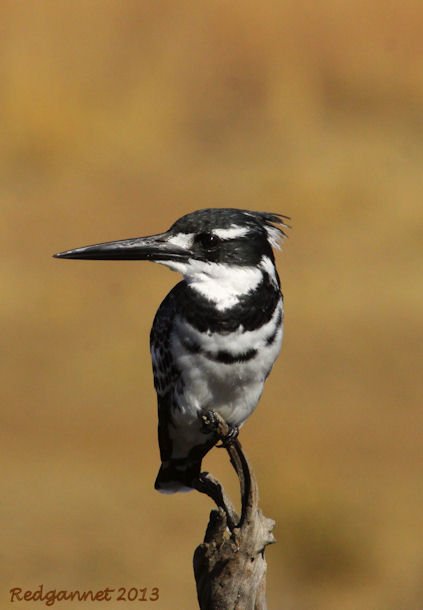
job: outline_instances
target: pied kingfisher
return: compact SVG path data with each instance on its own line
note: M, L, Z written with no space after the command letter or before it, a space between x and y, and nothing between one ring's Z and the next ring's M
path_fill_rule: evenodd
M155 316L150 338L155 388L158 396L158 436L162 463L154 486L164 494L191 490L200 472L202 459L216 443L216 436L202 425L201 416L212 410L220 414L231 428L234 435L255 409L263 390L264 383L280 351L283 327L283 299L272 250L286 234L278 225L286 227L284 215L230 208L209 208L187 214L175 222L168 231L157 235L96 244L55 254L57 258L103 260L148 260L165 265L183 275L183 280L172 289L161 304Z

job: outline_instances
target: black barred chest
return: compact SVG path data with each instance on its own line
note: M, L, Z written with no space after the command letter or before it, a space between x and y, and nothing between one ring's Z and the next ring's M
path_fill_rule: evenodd
M236 331L228 333L200 332L194 328L183 318L175 318L170 343L172 357L180 374L180 379L175 388L181 416L195 417L199 411L211 408L217 409L229 422L239 424L244 421L255 407L263 389L263 385L280 351L282 339L282 302L280 302L268 323L252 331L246 331L240 326Z

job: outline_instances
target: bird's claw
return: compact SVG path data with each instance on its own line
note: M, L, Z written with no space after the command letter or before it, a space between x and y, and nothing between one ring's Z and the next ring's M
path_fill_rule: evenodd
M221 443L215 447L219 448L225 448L229 446L234 443L234 442L237 438L239 434L239 430L238 426L230 426L228 423L229 431L225 436L221 438Z
M236 426L232 426L226 422L223 422L221 418L217 416L214 411L210 410L200 416L202 423L202 430L206 435L212 432L217 436L221 443L215 447L222 448L226 448L234 442L238 436L239 432L239 428ZM222 423L227 426L228 431L223 435L221 430Z
M217 432L219 427L219 421L214 411L210 410L200 415L201 425L201 429L203 433L208 434L212 432Z

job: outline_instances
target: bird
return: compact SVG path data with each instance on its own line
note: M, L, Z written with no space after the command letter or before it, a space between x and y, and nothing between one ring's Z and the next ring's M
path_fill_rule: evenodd
M205 208L188 213L177 220L163 233L84 246L55 254L60 259L109 260L147 260L163 265L181 274L184 278L172 288L157 310L150 334L150 345L154 382L158 403L158 436L161 464L155 483L155 489L163 493L192 491L199 476L203 458L217 443L216 435L204 423L204 415L218 413L230 427L227 442L232 442L241 427L257 407L266 380L281 349L284 317L283 298L279 276L275 264L274 250L286 236L289 217L281 214L235 208Z

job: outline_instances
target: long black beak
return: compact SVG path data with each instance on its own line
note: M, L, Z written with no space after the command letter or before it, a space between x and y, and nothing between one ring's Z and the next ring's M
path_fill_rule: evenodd
M74 259L99 260L140 260L163 261L169 260L182 261L186 261L191 257L191 252L181 247L169 242L170 235L166 233L155 235L108 242L77 248L54 254L55 258Z

